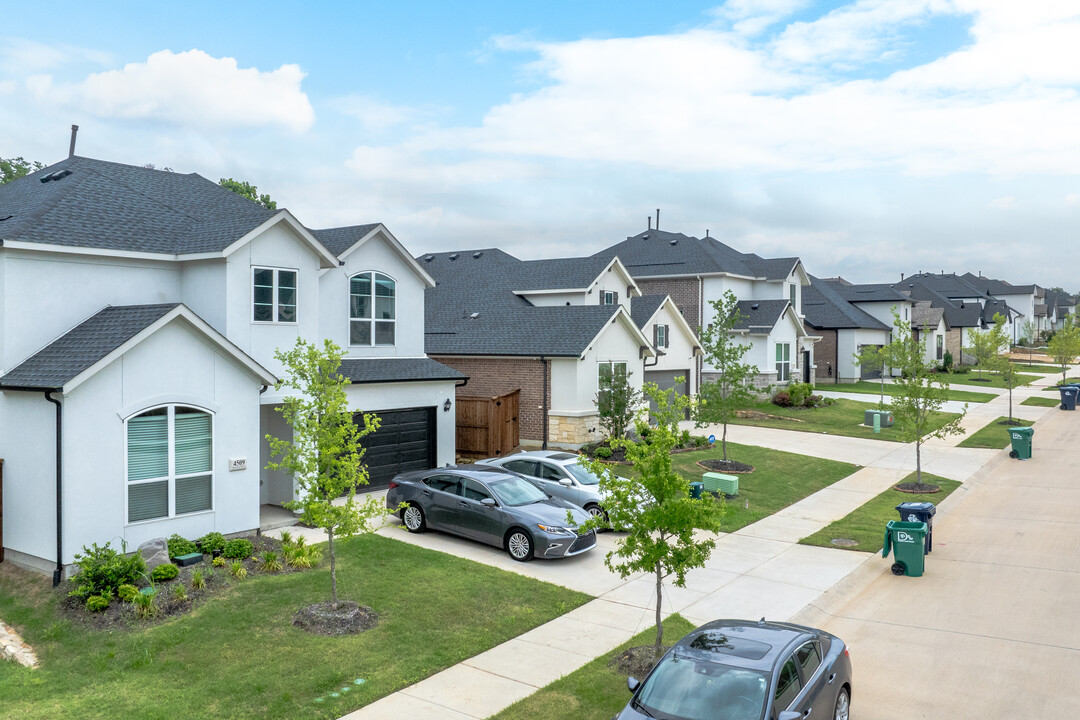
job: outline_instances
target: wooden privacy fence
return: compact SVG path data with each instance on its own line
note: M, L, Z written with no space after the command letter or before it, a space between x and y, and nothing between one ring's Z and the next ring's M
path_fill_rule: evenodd
M458 456L472 456L489 457L510 454L519 444L519 389L503 395L494 397L460 396L456 398L457 411L456 422L456 448Z

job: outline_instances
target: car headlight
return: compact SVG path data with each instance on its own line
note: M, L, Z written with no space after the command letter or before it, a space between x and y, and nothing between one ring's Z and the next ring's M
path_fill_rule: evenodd
M537 527L544 531L555 534L560 534L575 535L576 533L569 528L561 526L554 526L542 524L538 524Z

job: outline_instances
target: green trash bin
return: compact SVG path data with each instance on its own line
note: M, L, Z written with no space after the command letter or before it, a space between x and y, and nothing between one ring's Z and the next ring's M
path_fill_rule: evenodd
M696 499L701 499L703 494L703 482L690 482L690 494L691 498Z
M1012 448L1009 454L1011 458L1023 460L1030 459L1032 455L1032 440L1034 429L1030 427L1010 427L1008 430Z
M926 523L920 522L888 521L883 542L882 557L888 557L891 549L894 556L894 563L891 569L894 575L905 575L913 577L922 577L925 563L925 542L928 529Z

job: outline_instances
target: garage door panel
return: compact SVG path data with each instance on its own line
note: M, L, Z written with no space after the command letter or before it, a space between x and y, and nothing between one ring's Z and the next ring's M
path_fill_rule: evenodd
M685 395L689 395L689 384L690 370L677 370L675 371L646 371L643 376L644 382L650 382L654 383L663 391L675 388L679 394ZM650 410L654 412L657 408L655 401L650 400ZM683 382L675 382L680 376ZM686 417L689 418L689 412Z
M370 411L379 416L381 421L380 428L360 441L366 452L362 460L369 470L369 484L362 490L383 489L394 476L400 473L431 468L435 466L435 442L436 436L435 407L398 410Z

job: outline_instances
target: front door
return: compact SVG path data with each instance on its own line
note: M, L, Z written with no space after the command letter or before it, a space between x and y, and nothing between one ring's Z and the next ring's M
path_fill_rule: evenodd
M809 350L804 350L802 353L803 377L803 383L811 383L811 377L810 373L811 369L811 354Z

